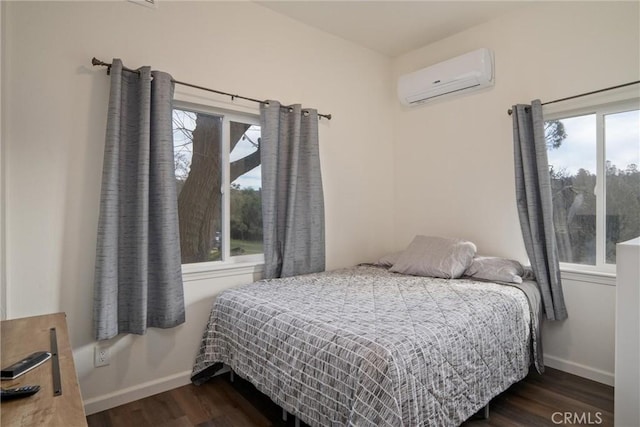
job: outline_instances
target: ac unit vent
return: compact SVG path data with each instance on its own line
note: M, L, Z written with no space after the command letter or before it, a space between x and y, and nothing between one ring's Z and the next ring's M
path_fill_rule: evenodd
M489 49L483 48L432 66L401 76L398 81L398 95L400 100L404 105L411 106L425 103L429 101L449 95L480 89L494 84L493 57Z
M158 0L128 0L128 1L136 4L154 9L158 8L157 1Z

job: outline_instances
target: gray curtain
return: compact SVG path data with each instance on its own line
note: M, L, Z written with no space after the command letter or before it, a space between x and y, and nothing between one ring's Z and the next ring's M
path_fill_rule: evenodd
M512 109L517 207L526 250L535 276L540 289L547 319L560 320L567 318L567 312L564 300L560 274L558 251L554 230L551 186L544 129L544 122L540 100L534 100L531 105L515 105Z
M283 107L275 100L261 106L261 133L262 199L265 269L265 278L284 277L321 271L325 269L324 203L320 164L318 140L318 121L317 110L303 109L298 105Z
M108 112L99 217L94 292L94 327L97 340L110 339L120 333L144 334L147 327L169 328L184 322L185 316L178 225L176 187L174 171L172 123L173 82L170 75L160 72L151 72L149 67L139 68L139 74L124 71L121 60L114 59L111 68L111 85Z

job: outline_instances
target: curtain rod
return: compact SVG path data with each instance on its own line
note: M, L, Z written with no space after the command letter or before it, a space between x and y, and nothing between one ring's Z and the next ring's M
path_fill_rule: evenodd
M176 80L172 78L171 80L173 83L194 88L219 94L231 97L232 101L237 98L268 105L268 101L266 101L229 93L209 88L197 85ZM103 66L107 67L107 74L109 74L111 69L112 64L104 62L93 57L91 62L93 66ZM319 119L324 118L331 120L333 115L329 114L322 114L318 113ZM139 70L130 69L123 66L123 70L132 73L139 74Z
M640 80L631 82L597 90L585 93L580 94L559 99L543 103L540 105L546 105L559 102L573 99L585 96L603 92L624 87L640 83ZM507 110L508 115L512 115L512 108Z

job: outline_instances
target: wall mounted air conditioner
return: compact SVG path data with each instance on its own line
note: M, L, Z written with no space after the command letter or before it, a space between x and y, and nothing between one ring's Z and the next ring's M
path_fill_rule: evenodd
M448 95L466 92L494 85L493 58L492 52L485 47L468 53L400 77L397 88L399 98L402 104L409 106L413 106L434 100L441 99Z

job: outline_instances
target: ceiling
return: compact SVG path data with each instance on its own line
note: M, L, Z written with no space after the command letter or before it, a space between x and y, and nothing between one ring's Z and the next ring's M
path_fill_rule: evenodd
M392 57L405 53L444 38L531 3L527 1L414 1L317 1L255 1L267 8L313 27Z

